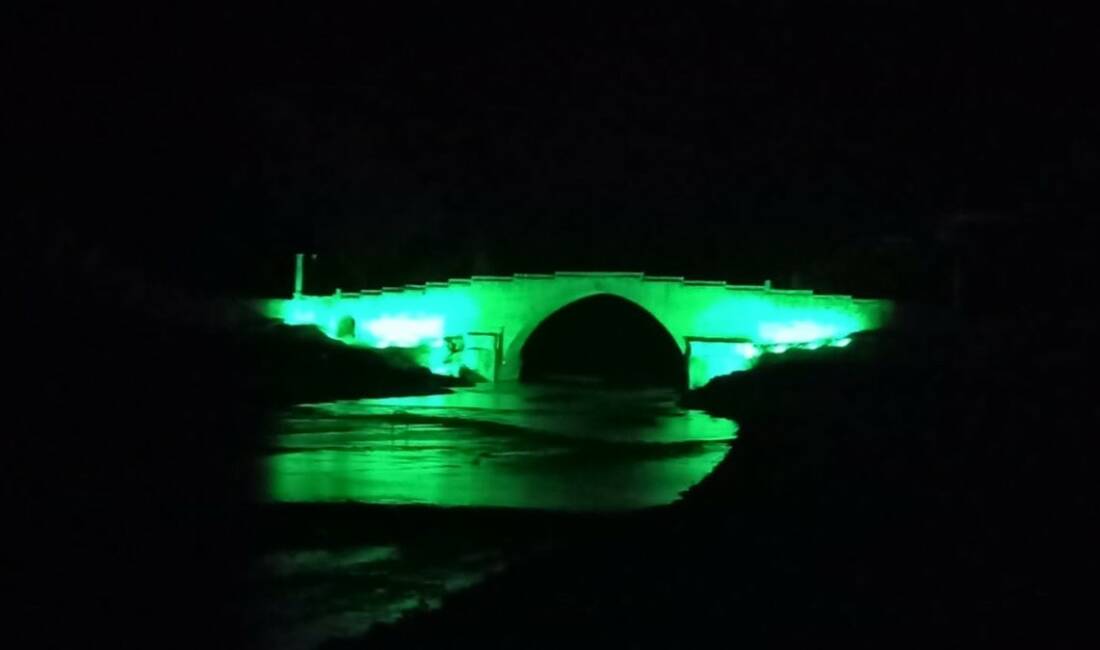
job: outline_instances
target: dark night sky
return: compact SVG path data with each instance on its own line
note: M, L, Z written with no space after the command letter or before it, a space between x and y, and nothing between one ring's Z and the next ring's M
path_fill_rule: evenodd
M340 15L289 5L259 13L103 13L99 8L18 16L10 53L17 66L9 97L20 187L29 191L18 212L30 220L54 219L73 227L82 243L156 282L178 283L204 291L270 293L286 290L293 250L319 251L321 280L350 288L484 273L609 268L753 281L804 271L889 234L930 237L939 218L970 210L1053 221L1074 221L1093 213L1099 164L1096 103L1089 98L1097 46L1080 17L1008 10L931 12L914 3L813 3L734 3L721 13L664 10L599 11L561 3L474 15L433 2Z

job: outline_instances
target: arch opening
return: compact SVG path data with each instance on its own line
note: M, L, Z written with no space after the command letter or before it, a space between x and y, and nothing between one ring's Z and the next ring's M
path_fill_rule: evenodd
M520 381L540 383L552 382L579 383L627 387L685 387L687 379L686 365L679 346L667 329L646 309L626 299L610 294L598 294L575 301L554 312L535 327L520 351Z

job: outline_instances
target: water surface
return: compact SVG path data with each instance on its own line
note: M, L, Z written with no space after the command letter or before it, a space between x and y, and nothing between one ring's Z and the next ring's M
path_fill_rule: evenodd
M502 507L566 510L622 510L667 504L708 474L724 458L737 427L732 421L677 407L675 391L584 389L513 384L477 386L442 395L343 401L295 407L283 415L272 451L263 460L268 479L265 498L277 502L360 502L373 504Z

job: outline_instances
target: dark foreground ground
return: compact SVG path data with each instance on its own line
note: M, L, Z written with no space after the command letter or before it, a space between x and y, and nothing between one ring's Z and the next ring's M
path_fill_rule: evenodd
M1094 477L1097 454L1095 389L1077 348L1085 329L1018 322L1011 327L974 325L936 335L880 336L857 342L848 353L797 359L719 381L688 397L688 403L738 418L743 432L726 462L675 507L608 520L607 526L447 600L440 611L413 615L394 625L378 627L363 640L334 643L333 647L428 647L457 644L485 647L550 647L554 646L657 647L726 643L755 648L835 641L867 647L1002 647L1012 643L1092 648L1097 639L1090 616L1096 579Z

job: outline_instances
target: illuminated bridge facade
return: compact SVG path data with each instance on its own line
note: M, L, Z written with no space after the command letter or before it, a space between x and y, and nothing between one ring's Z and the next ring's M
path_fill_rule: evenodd
M750 368L762 354L783 352L794 347L846 346L852 333L882 328L889 320L893 305L887 300L858 299L843 295L818 295L809 290L779 290L764 286L730 285L720 281L695 281L677 277L656 277L638 273L560 272L552 274L517 274L513 276L487 276L324 296L296 294L290 299L264 301L264 314L289 324L311 324L347 344L383 348L401 348L435 373L457 375L464 367L493 382L519 378L522 348L534 330L551 314L581 299L599 295L615 295L644 309L664 327L685 356L690 387L703 385L712 377ZM593 336L614 336L613 323L605 330L593 330Z

